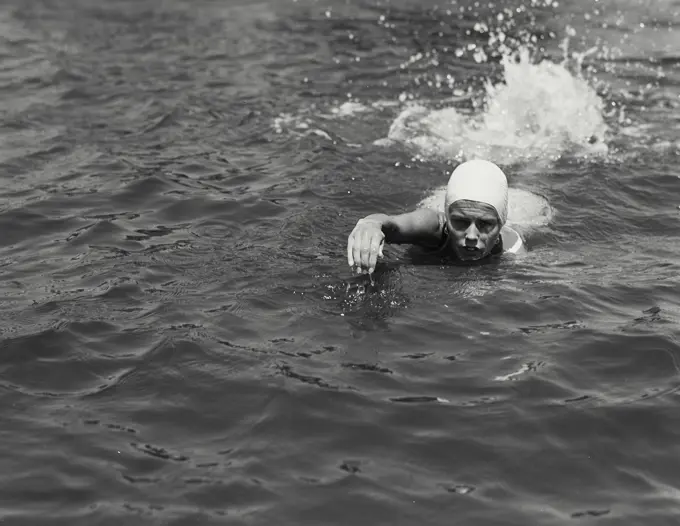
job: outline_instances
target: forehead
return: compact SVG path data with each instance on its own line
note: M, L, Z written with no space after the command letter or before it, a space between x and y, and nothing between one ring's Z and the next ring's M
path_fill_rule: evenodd
M488 221L498 221L498 215L494 207L486 203L468 200L460 200L453 203L449 206L448 215L454 218L463 218L472 220L476 219L480 219Z

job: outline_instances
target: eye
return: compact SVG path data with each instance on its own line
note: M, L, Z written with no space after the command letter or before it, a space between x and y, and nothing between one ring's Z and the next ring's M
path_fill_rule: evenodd
M470 223L470 221L465 219L453 219L452 218L451 223L454 229L459 230L465 230L469 227Z

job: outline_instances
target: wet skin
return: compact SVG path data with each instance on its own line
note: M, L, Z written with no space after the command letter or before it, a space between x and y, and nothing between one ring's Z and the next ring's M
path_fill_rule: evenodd
M447 212L447 222L449 230L449 244L459 258L466 261L480 259L489 254L498 241L501 230L501 225L495 209L490 205L476 201L460 200L451 204Z
M442 239L442 227L445 222L449 228L448 247L459 259L467 261L480 259L490 254L498 241L501 230L500 222L495 209L490 205L475 201L460 200L452 204L446 214L430 209L418 209L412 212L391 216L384 214L373 214L359 220L348 238L347 250L348 264L358 273L373 272L378 259L383 255L384 243L409 244L417 245L432 249L440 246Z

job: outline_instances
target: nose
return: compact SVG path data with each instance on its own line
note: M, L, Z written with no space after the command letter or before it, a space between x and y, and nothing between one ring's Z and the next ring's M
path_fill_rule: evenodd
M465 245L471 247L475 247L477 244L479 236L479 232L474 224L471 224L469 228L465 231Z

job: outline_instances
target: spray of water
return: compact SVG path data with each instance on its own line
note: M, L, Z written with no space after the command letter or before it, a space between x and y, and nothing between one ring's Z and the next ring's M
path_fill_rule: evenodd
M442 73L436 50L417 52L399 67L406 72L411 68L424 73L415 74L413 81L416 86L425 85L454 95L442 109L442 100L428 101L412 93L402 93L397 100L360 103L354 98L329 111L316 107L305 113L282 114L274 122L274 130L302 136L311 135L349 143L358 136L354 133L348 135L339 122L350 121L355 129L358 123L396 112L386 137L375 140L376 144L402 144L418 158L452 160L483 158L505 165L530 160L549 162L567 154L577 156L601 155L607 152L606 135L608 130L604 120L603 102L581 71L581 61L593 49L581 54L569 53L568 42L577 35L571 27L565 27L566 37L562 44L563 60L559 63L549 59L537 59L543 52L541 37L535 34L533 12L536 8L551 9L558 4L553 0L527 0L523 7L501 9L489 20L476 22L473 30L481 37L486 36L486 42L467 42L456 48L445 48L445 52L480 63L492 61L500 63L502 74L500 82L487 81L481 93L470 85L462 84L449 72ZM380 23L387 27L385 17L381 16ZM424 67L423 62L430 62L432 68ZM445 13L452 17L456 14L451 10Z
M503 81L497 84L487 82L482 110L475 114L453 107L431 110L418 103L409 104L395 119L388 132L388 139L413 147L423 156L450 159L484 158L504 164L535 158L555 159L567 152L578 155L606 153L605 135L607 128L603 118L603 103L593 88L580 75L570 72L566 62L559 64L546 60L534 63L527 48L522 49L502 57Z

